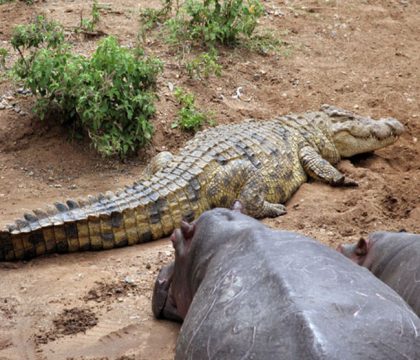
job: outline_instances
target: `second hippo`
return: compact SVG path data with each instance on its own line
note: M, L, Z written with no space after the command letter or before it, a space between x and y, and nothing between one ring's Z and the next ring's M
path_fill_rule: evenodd
M175 359L280 359L291 360L374 359L379 360L420 359L420 321L400 296L365 269L356 265L337 252L307 237L291 232L272 230L261 223L236 211L224 209L214 209L203 214L192 224L184 223L171 237L175 250L175 262L162 270L156 282L153 300L153 311L156 316L184 320L177 342Z
M362 238L355 244L340 245L337 250L354 261L370 270L373 274L392 288L411 306L418 316L420 316L420 235L401 232L376 232L369 235L367 239Z

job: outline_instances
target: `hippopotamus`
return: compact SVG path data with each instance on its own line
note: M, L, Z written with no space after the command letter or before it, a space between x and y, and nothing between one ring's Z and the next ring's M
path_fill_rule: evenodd
M238 211L217 208L205 212L195 221L189 224L185 222L171 236L175 253L175 261L160 271L155 285L152 308L156 317L183 320L176 347L175 359L263 359L308 360L353 359L420 359L420 320L398 294L362 267L358 266L334 250L312 239L293 232L274 230Z
M420 235L402 232L376 232L369 235L367 239L362 238L355 244L340 245L337 250L358 264L370 270L374 275L392 288L411 306L418 316L420 316Z

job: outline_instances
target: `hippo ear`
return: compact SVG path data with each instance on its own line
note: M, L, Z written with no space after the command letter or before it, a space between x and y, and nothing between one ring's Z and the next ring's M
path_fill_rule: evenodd
M233 202L232 210L235 211L242 213L243 213L243 205L240 200L235 200L234 204Z
M189 240L192 239L193 236L195 231L195 224L191 224L185 221L182 221L181 224L181 232L185 240Z
M355 253L356 255L360 256L364 256L367 254L368 250L368 242L369 240L362 238L361 237L356 246Z

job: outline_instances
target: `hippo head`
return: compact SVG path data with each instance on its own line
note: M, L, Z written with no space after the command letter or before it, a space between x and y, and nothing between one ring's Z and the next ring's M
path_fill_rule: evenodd
M159 319L163 318L175 321L182 321L182 319L179 315L175 304L173 298L169 295L172 278L174 271L174 261L161 269L155 282L152 299L152 310L155 317Z
M195 230L195 222L191 224L185 221L182 221L180 228L174 231L170 238L172 242L175 252L175 258L173 275L169 290L169 297L173 306L177 309L177 312L182 319L184 319L187 313L189 307L192 301L193 294L189 284L191 265L191 258L189 255L192 241Z
M368 255L371 245L372 245L370 239L361 238L356 244L340 244L337 248L338 251L356 263L362 266L369 267L368 260Z
M181 321L185 318L195 292L202 278L206 268L206 263L211 257L212 252L218 248L218 241L222 243L231 237L236 228L242 228L247 225L256 227L260 223L241 214L244 206L237 200L233 206L231 211L227 209L214 209L203 214L195 221L191 223L182 220L181 226L173 232L170 238L175 251L175 261L161 269L155 283L152 302L152 309L155 317ZM200 247L205 257L196 256L197 247Z
M152 311L156 318L163 318L182 322L186 314L192 298L186 296L187 292L187 285L185 278L187 255L194 232L195 224L190 224L183 221L180 228L174 231L170 238L175 250L175 261L165 266L161 269L155 282L152 300Z

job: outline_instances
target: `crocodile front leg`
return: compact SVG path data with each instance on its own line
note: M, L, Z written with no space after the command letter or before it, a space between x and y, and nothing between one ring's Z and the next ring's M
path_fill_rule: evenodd
M322 181L334 186L358 186L357 182L347 177L339 171L319 154L315 149L309 146L305 146L299 150L299 158L302 165L306 173L311 177L317 180Z
M284 205L271 203L265 200L268 192L268 189L259 170L249 162L245 160L235 160L223 165L217 166L214 171L214 175L208 185L207 190L207 194L211 207L224 207L231 208L235 201L238 200L242 203L246 214L256 218L275 217L282 215L286 213L286 209Z

